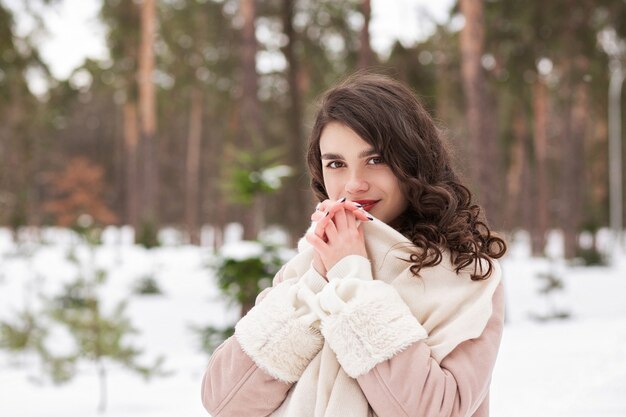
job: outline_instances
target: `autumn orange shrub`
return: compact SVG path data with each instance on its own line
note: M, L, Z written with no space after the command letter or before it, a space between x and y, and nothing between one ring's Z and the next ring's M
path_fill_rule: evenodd
M102 167L84 157L73 157L63 171L50 175L50 185L52 198L43 205L44 211L53 217L56 225L67 227L72 227L76 226L80 217L86 215L90 216L94 223L102 225L114 224L118 221L117 217L107 206L103 198L105 187L104 171Z

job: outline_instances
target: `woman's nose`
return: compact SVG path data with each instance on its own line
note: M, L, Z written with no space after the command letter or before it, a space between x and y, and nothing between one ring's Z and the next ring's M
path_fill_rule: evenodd
M368 181L362 175L358 174L353 174L345 184L345 191L350 194L355 195L368 191L369 187Z

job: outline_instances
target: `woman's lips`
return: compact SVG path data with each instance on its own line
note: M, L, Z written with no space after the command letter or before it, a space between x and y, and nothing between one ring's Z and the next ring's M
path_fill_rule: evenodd
M372 211L370 210L381 200L355 200L352 202L360 204L364 210L368 211Z

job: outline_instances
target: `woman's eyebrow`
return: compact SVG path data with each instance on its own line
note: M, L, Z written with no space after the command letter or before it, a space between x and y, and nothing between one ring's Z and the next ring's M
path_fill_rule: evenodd
M374 155L379 154L374 148L369 148L371 149L365 150L359 153L359 158L363 158Z
M321 159L344 159L342 155L340 154L330 153L326 153L321 155Z
M360 152L358 156L359 158L363 158L374 155L378 154L379 152L372 148L368 149ZM321 155L321 159L344 159L344 158L341 154L331 153L325 153Z

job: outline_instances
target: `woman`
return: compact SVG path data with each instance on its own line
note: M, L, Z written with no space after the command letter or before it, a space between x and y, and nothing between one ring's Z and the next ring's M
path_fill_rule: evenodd
M406 86L381 75L357 75L325 93L312 130L307 157L314 193L321 202L312 216L313 224L299 246L299 253L282 268L271 287L260 294L255 307L237 323L235 335L223 343L212 356L202 387L203 403L212 416L356 416L487 416L489 385L501 337L503 322L503 293L497 260L507 249L503 240L492 235L470 195L455 173L447 151L430 116Z

